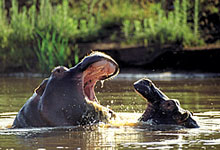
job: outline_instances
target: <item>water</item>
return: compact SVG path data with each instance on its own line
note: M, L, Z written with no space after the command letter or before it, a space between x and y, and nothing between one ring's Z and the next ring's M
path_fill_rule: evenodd
M146 101L141 97L135 93L132 85L135 80L119 80L105 81L103 89L101 83L97 84L96 94L101 104L112 109L122 116L128 118L123 122L114 122L108 125L103 125L80 127L50 128L16 129L7 129L11 124L17 112L31 95L33 91L42 80L41 78L11 78L0 78L0 149L25 149L29 150L34 149L38 150L71 149L81 150L88 149L181 149L220 149L220 78L180 78L164 80L153 79L156 85L171 98L179 99L182 107L194 112L194 115L200 126L198 129L186 129L175 126L166 126L162 125L158 126L142 125L135 124L136 120L146 108Z

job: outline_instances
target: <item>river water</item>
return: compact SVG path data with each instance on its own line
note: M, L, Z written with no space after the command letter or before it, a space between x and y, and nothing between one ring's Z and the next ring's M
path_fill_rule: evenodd
M124 78L120 77L104 83L104 88L99 82L95 90L98 98L101 104L110 108L127 119L123 121L113 122L107 125L101 124L95 126L77 127L47 128L17 129L8 129L12 123L14 117L21 107L32 94L33 90L41 83L42 78L16 78L14 77L0 78L0 150L6 149L15 150L19 149L26 150L30 150L34 149L39 150L70 149L82 150L87 149L181 149L220 149L220 78L195 76L188 78L181 77L173 78L152 78L153 81L168 97L179 100L183 108L194 112L194 116L201 128L195 129L187 129L174 126L164 126L138 125L136 122L138 118L146 108L146 101L133 91L133 83L138 79L132 78Z

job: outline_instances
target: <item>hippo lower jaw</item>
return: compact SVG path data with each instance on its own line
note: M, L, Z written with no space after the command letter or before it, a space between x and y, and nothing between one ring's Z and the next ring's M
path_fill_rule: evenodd
M89 101L94 101L98 102L97 98L96 97L94 89L96 84L99 81L103 81L112 78L117 75L118 71L118 66L114 65L116 64L108 60L103 59L90 65L83 73L82 78L82 85L83 93L86 99L91 100Z

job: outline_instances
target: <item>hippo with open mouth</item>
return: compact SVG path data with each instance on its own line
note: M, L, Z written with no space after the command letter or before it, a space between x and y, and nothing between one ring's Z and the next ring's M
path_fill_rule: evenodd
M153 82L146 78L143 78L134 83L134 87L136 92L146 99L148 100L148 104L147 108L144 113L139 119L139 121L144 122L150 122L148 123L155 125L164 124L168 124L179 125L188 128L197 128L199 127L197 123L193 118L191 113L187 110L182 109L178 100L174 99L170 99L152 83Z
M111 110L107 108L100 105L95 95L94 89L96 82L102 80L106 80L112 78L118 74L119 70L118 64L109 56L103 53L97 52L93 52L87 56L78 64L74 67L69 69L65 67L61 66L54 68L49 78L44 80L29 99L23 106L18 113L13 123L12 128L42 127L69 126L92 124L99 122L99 121L106 122L110 119L115 117L115 113Z

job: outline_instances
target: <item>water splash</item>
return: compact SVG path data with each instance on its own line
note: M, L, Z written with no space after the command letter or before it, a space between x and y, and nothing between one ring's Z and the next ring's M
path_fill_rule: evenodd
M11 128L13 122L15 117L16 117L17 112L6 112L4 113L0 113L0 129L6 129Z
M117 113L118 116L115 119L111 120L110 121L108 124L102 124L104 123L99 124L100 127L105 128L115 127L118 128L125 126L134 127L134 126L138 126L139 124L137 117L138 118L143 114L139 113Z

